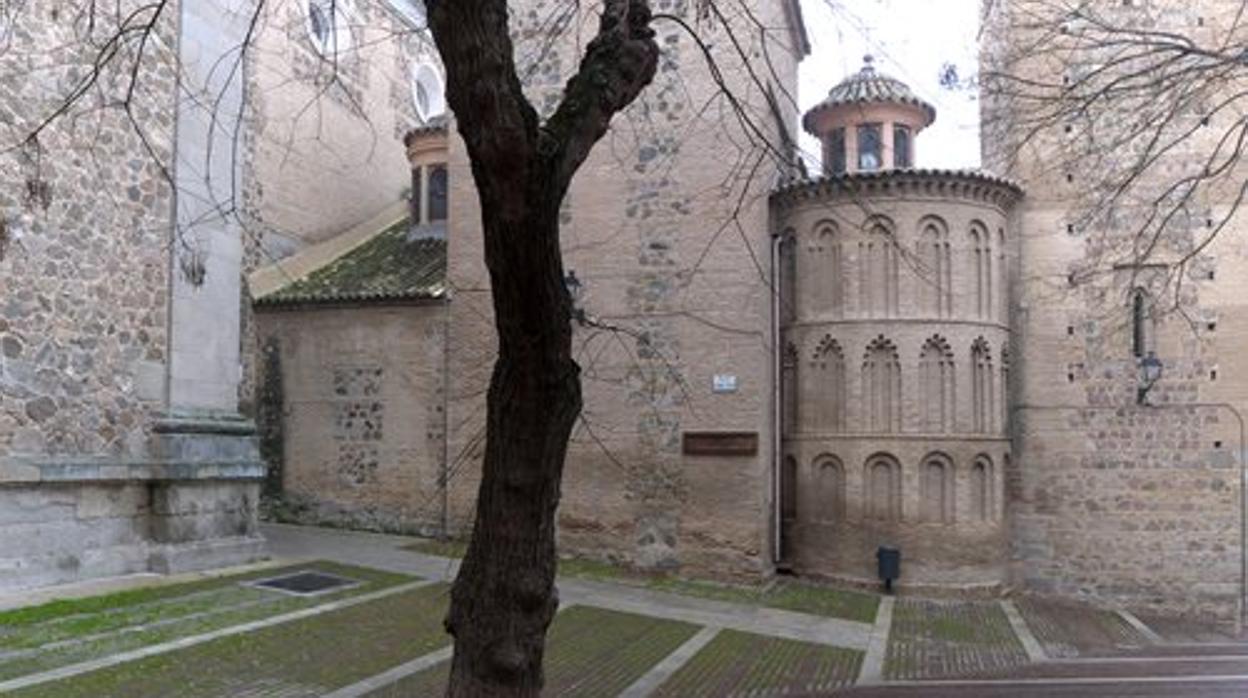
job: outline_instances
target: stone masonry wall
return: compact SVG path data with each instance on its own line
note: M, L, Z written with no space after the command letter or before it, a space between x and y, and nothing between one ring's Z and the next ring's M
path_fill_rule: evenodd
M441 531L443 498L440 483L444 433L443 390L445 306L438 304L338 308L266 309L259 316L263 345L275 347L281 358L284 413L283 515L298 521L430 535Z
M175 232L175 200L170 182L178 170L174 125L185 117L177 101L179 81L188 77L174 50L187 45L181 4L122 3L86 23L73 3L29 2L7 8L0 22L0 315L0 519L7 534L0 542L0 588L5 590L122 573L181 570L245 561L260 553L253 484L261 469L250 456L246 422L226 418L210 424L169 415L172 285L196 276L194 265L174 264L173 251L188 248ZM120 42L114 42L119 17L130 17L133 24ZM227 382L236 376L229 370L207 378ZM236 277L213 278L238 291ZM149 23L153 29L146 39L134 28Z
M656 80L613 126L574 181L562 218L566 267L585 285L581 306L603 326L578 328L575 340L585 388L585 407L569 448L559 520L560 549L652 568L709 570L732 575L764 574L771 554L771 443L770 237L766 195L776 180L776 166L749 149L737 123L721 114L729 108L709 77L702 54L674 23L655 23L662 55ZM450 164L452 183L449 281L452 288L449 391L452 524L463 533L471 527L484 435L484 398L495 347L477 204L463 147L452 134ZM567 40L552 51L537 51L554 2L534 2L513 15L517 49L530 98L542 113L554 107L577 58ZM793 91L797 56L779 3L758 3L755 9L768 32L769 51L783 83L776 92ZM730 458L683 454L683 436L690 431L746 431L758 435L758 452ZM724 38L714 54L734 94L748 103L765 104ZM661 0L654 9L699 23L692 1ZM714 375L737 376L736 391L716 393L712 389ZM585 26L566 35L587 37L597 20L582 16ZM751 55L761 55L760 45L747 41ZM737 34L755 41L757 31Z
M97 90L91 90L33 140L26 141L38 124L63 105L73 86L87 77L90 65L112 28L105 23L91 36L82 36L63 3L36 2L6 14L6 47L0 56L0 156L0 223L7 239L0 254L0 460L11 455L146 455L150 422L163 397L168 321L166 315L172 206L171 189L160 168L169 162L172 143L176 17L172 10L159 20L157 37L145 55L134 107L140 128L130 123L122 109L108 106L124 95L126 67L112 64Z
M1094 138L1081 121L1053 125L1036 134L1021 152L1012 147L1021 141L1027 113L1001 114L1009 102L986 101L985 160L1014 167L1006 173L1022 181L1028 195L1018 213L1023 273L1015 287L1016 385L1015 464L1006 475L1007 506L1011 516L1013 578L1027 589L1239 622L1244 588L1240 469L1243 461L1238 415L1248 408L1248 366L1241 347L1248 332L1243 280L1248 269L1242 214L1233 217L1214 243L1202 245L1214 222L1230 212L1234 196L1214 189L1202 192L1158 237L1155 252L1144 259L1135 258L1130 236L1149 215L1149 200L1185 174L1202 167L1213 143L1231 122L1229 114L1202 121L1200 113L1183 114L1175 128L1194 127L1193 136L1168 154L1112 212L1092 208L1098 168L1112 166L1118 154L1135 152L1136 141L1074 161L1070 158ZM1239 5L1218 0L1191 3L1166 0L1103 7L1108 20L1126 26L1177 32L1203 40L1218 36ZM1025 45L1006 12L988 23L985 61L1018 60L1008 66L1021 74L1080 75L1088 66L1009 56L1010 47ZM1138 406L1138 343L1164 363L1162 378ZM1142 323L1136 321L1132 299L1139 292L1147 299Z

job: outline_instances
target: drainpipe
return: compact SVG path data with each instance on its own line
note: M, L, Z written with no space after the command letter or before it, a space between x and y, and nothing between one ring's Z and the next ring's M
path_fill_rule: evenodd
M782 515L780 498L782 487L780 480L782 473L782 397L781 393L782 373L781 361L783 356L779 318L781 309L779 287L779 246L783 238L773 230L770 248L770 286L771 310L770 325L772 356L772 371L773 385L771 410L772 424L771 482L772 528L772 568L778 568L782 562Z
M449 380L450 310L451 295L447 290L443 306L442 373L442 415L443 427L439 473L439 486L441 490L440 537L445 540L449 537L449 427L450 387Z

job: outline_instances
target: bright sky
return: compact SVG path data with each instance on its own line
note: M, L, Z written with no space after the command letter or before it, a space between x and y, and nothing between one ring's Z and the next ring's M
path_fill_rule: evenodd
M915 140L918 167L958 168L979 167L978 108L974 90L947 91L939 86L939 69L946 61L954 64L963 78L974 75L977 69L978 0L801 0L813 52L801 64L798 99L803 112L822 100L833 86L861 67L864 54L874 55L877 70L907 83L914 92L937 108L937 121ZM819 153L816 140L806 135L801 146L809 153Z

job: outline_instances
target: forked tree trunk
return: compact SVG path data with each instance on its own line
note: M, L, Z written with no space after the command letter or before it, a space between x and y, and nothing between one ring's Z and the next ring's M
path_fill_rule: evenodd
M481 210L485 259L489 272L499 352L487 397L486 450L471 543L455 583L445 625L456 641L447 695L453 698L535 698L541 694L544 639L558 605L554 584L556 512L568 439L581 407L579 369L572 357L571 302L564 284L558 224L560 207L572 178L596 142L606 133L612 116L632 102L653 77L658 57L647 0L602 0L600 26L554 115L542 123L525 97L513 61L506 0L427 0L430 25L447 71L447 96L469 156Z

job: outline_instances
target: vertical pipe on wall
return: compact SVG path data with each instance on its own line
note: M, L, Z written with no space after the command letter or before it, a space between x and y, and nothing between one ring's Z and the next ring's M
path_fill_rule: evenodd
M450 294L447 290L442 309L443 330L442 345L442 425L442 435L441 452L438 481L441 492L440 515L440 536L443 540L449 537L449 429L450 386L449 382L450 308Z
M771 334L773 391L771 404L772 428L771 478L772 536L772 565L778 567L782 561L782 514L780 506L782 445L781 382L783 353L779 318L781 310L779 267L779 247L782 241L781 235L773 230L770 249L770 263L771 309L770 326Z

